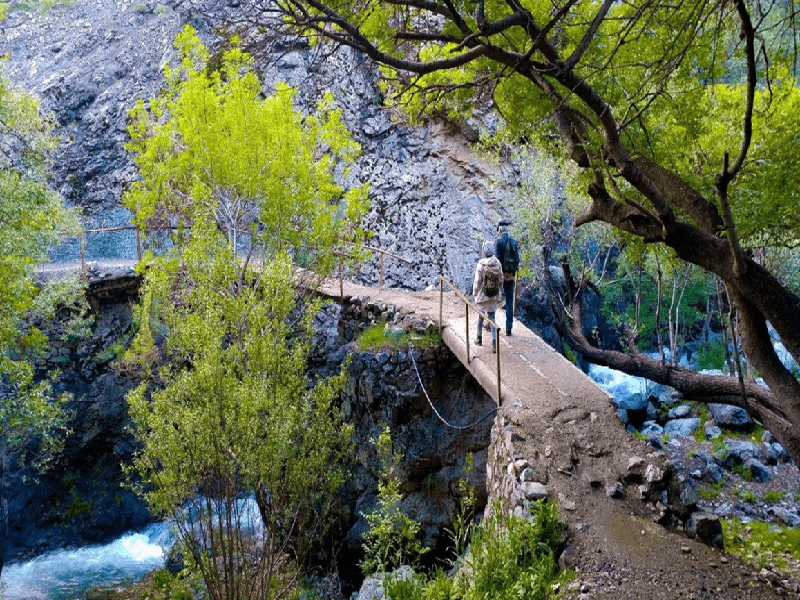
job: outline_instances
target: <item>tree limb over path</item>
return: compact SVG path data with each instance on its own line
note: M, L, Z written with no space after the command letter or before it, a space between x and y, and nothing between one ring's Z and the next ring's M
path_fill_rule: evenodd
M565 153L584 170L588 203L576 223L602 222L618 230L670 248L677 257L721 278L739 315L743 349L770 389L748 384L742 403L771 425L793 458L800 461L800 383L779 361L769 340L767 327L770 322L793 358L800 358L800 298L768 270L748 256L748 247L799 241L800 232L781 233L781 203L799 203L800 176L790 168L773 172L770 165L792 164L781 131L800 130L794 77L798 16L780 2L757 0L678 2L647 0L638 3L533 2L486 0L477 3L460 0L357 0L333 3L322 0L277 0L273 3L247 3L238 23L243 31L273 25L275 14L298 34L327 39L357 49L381 65L387 82L386 93L414 115L441 114L458 117L478 108L478 100L488 98L506 120L510 134L521 140L543 135L545 129L560 138ZM720 396L720 383L698 375L661 369L651 373L652 378L700 399ZM632 360L612 357L567 335L571 347L599 363L613 358L626 369ZM745 74L738 78L731 69L730 55L745 65Z

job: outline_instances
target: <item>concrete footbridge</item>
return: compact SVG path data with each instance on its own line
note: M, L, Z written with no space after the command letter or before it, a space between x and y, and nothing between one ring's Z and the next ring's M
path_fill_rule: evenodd
M626 431L607 392L520 322L515 320L511 337L504 334L505 311L495 313L502 330L497 354L492 352L489 332L483 332L483 346L474 345L478 314L462 293L441 288L415 291L366 287L333 279L322 286L322 293L334 300L360 301L394 306L418 323L440 327L442 340L498 405L487 462L487 485L490 502L499 500L504 510L523 515L533 501L546 497L556 500L567 527L568 545L561 559L561 567L574 568L580 579L592 581L591 597L618 600L646 597L657 600L685 597L681 575L702 570L708 574L697 598L714 597L730 599L778 598L773 587L742 575L742 567L724 557L718 549L663 526L674 524L671 471L662 454ZM697 532L715 521L695 512L687 522L687 529ZM565 598L589 597L577 590ZM710 597L703 590L715 590Z
M732 599L778 599L774 589L754 578L743 578L741 564L724 558L720 551L692 538L672 532L664 524L673 524L671 470L661 453L626 432L607 393L580 370L521 323L515 320L512 336L506 336L502 327L497 354L492 352L490 332L484 332L482 347L474 344L478 312L460 292L446 287L415 291L362 286L342 279L327 279L319 292L334 301L361 302L394 307L403 317L427 327L438 327L443 341L497 405L487 460L487 490L490 501L498 500L504 510L524 515L534 501L547 497L554 499L567 526L567 546L561 558L561 566L574 569L582 581L592 581L592 598L619 599L647 597L656 600L684 597L687 590L680 588L681 575L702 569L706 576L703 590L714 590L713 597ZM90 293L100 294L134 290L139 283L131 261L47 265L36 270L42 280L77 272L86 274ZM688 529L703 527L702 514L693 526L694 514L686 524ZM497 324L506 322L503 309L496 311ZM577 589L563 596L574 600L581 595Z

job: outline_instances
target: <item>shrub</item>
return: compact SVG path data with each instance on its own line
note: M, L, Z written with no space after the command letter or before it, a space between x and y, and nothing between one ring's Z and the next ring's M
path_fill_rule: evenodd
M549 501L543 501L534 505L529 519L507 514L496 504L493 512L481 526L475 529L469 550L463 561L464 568L451 580L440 569L430 577L416 575L410 580L386 580L386 595L389 600L479 600L499 598L511 600L544 600L549 597L552 585L559 577L554 554L561 542L564 524L558 516L556 503Z
M421 333L406 331L398 335L395 330L387 328L386 320L381 320L376 323L367 327L359 336L357 340L358 347L363 351L383 349L393 349L404 348L410 345L423 349L441 344L441 338L437 330L432 328Z
M763 500L770 503L778 503L784 500L786 496L785 492L777 490L771 490L764 493Z

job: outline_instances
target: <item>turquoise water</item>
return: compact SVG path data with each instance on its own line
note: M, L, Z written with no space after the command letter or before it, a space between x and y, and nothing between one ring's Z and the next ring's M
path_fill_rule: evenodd
M4 600L63 600L82 599L86 590L95 585L110 585L137 580L149 572L163 565L169 538L167 527L163 524L153 524L143 531L126 534L108 544L51 552L24 563L7 564L2 571L0 595Z

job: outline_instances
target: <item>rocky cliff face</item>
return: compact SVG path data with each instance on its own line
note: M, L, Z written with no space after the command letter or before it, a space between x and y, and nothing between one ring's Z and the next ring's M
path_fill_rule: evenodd
M494 224L503 212L504 191L486 182L508 178L513 171L490 165L471 150L464 133L475 139L480 129L489 126L466 115L464 123L410 128L397 122L381 103L374 66L363 57L345 49L329 55L295 39L273 44L259 63L266 94L280 80L297 87L300 110L310 110L327 90L332 91L355 138L362 144L363 154L350 178L371 184L372 207L365 224L374 233L373 244L413 261L411 266L388 260L385 269L386 285L420 289L436 283L440 271L463 289L469 288L481 240L493 235ZM130 222L130 213L120 205L121 193L138 175L125 149L128 111L138 98L149 98L160 90L164 65L175 58L172 42L184 24L190 23L210 43L214 42L213 30L226 16L234 15L239 2L134 2L123 0L74 0L43 15L13 13L0 24L0 54L10 53L6 69L12 80L41 96L43 107L55 114L62 140L55 162L55 184L67 202L85 209L87 227L107 227ZM132 232L90 235L88 246L89 258L130 258L136 255ZM377 259L358 275L366 283L378 282ZM77 242L62 249L56 259L77 259Z

